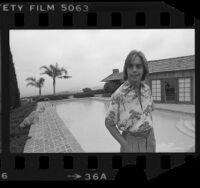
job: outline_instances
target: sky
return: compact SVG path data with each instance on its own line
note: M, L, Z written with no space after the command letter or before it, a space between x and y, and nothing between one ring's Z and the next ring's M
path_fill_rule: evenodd
M100 29L102 30L10 30L10 46L16 73L20 93L20 97L24 97L38 95L39 93L37 88L30 86L26 87L27 81L25 81L27 77L34 77L37 79L41 77L45 78L44 86L42 89L42 94L53 94L53 81L51 77L40 74L44 71L40 67L44 65L48 66L57 62L59 66L64 68L68 71L68 75L73 77L69 79L56 79L56 92L71 91L77 91L87 87L91 88L102 87L103 89L104 82L100 81L111 74L114 68L122 72L125 59L130 51L134 49L143 52L148 61L169 58L191 55L195 55L195 34L194 29L140 29L106 30Z

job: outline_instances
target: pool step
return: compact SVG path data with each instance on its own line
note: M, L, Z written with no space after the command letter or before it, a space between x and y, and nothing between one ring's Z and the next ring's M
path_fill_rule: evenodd
M177 122L179 123L176 124L176 128L182 133L187 136L192 137L190 138L195 138L195 132L194 128L191 127L194 125L191 125L191 121L188 121L184 120L186 121L181 120Z
M184 122L184 126L189 130L193 132L195 132L195 122L194 121L186 120Z

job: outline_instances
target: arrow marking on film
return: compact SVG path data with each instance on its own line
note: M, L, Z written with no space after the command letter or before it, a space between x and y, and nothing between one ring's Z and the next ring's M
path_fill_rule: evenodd
M72 178L74 178L76 180L82 177L81 175L75 173L74 175L67 175L67 177Z

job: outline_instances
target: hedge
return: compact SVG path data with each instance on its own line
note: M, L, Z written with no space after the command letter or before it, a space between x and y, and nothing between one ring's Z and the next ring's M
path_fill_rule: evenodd
M78 93L74 94L74 98L79 98L90 97L94 97L94 93L92 92L87 92L89 93L85 92L83 93Z
M43 96L39 98L38 96L38 98L34 98L34 100L38 102L42 101L53 100L59 100L68 99L69 97L69 95L54 95L56 96L52 95L48 95L50 96Z

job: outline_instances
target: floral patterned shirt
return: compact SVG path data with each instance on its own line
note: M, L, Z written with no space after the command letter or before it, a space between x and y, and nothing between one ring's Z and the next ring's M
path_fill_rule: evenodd
M139 98L136 92L133 87L132 87L128 81L125 81L112 95L108 110L106 116L106 121L108 121L110 126L116 126L117 124L118 129L122 131L126 131L134 133L144 132L151 129L153 126L152 118L151 113L154 109L153 99L151 93L150 87L146 84L143 82L141 82L141 86L140 90L141 96L141 105L139 99Z

